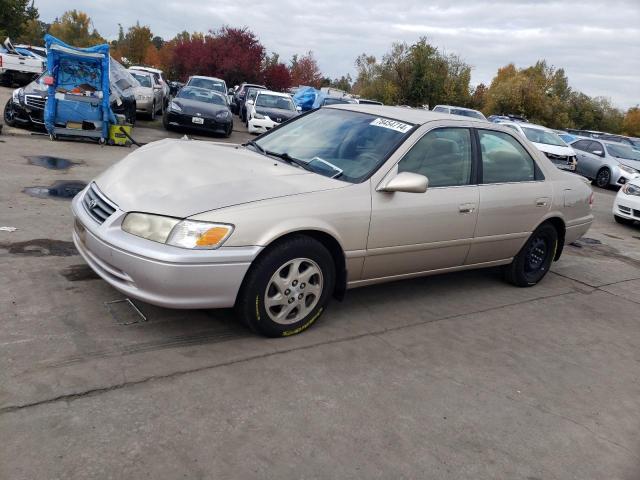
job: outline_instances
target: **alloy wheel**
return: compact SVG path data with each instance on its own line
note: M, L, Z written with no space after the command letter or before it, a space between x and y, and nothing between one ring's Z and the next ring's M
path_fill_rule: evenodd
M277 269L268 282L264 297L265 310L273 322L285 325L296 323L307 316L317 306L322 294L324 281L321 269L316 262L307 258L296 258L285 263Z
M603 168L598 172L596 180L596 183L598 187L603 188L608 186L610 181L610 177L611 175L609 170L605 168Z

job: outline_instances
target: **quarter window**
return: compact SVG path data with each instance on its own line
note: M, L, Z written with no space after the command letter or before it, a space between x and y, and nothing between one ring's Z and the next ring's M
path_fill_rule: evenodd
M466 185L470 184L472 167L471 140L470 130L462 128L442 128L428 132L414 145L398 164L398 171L416 173L426 176L429 180L429 187L440 187Z
M483 183L500 183L534 181L542 176L536 167L534 160L522 145L510 135L502 132L478 130L482 155Z

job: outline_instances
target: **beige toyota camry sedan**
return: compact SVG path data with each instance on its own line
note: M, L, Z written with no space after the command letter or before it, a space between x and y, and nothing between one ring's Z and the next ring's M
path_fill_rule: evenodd
M304 114L241 146L185 140L164 140L142 147L100 175L73 200L75 246L89 265L106 281L128 297L171 308L235 308L240 319L257 332L269 336L287 336L304 331L321 316L333 296L341 298L347 289L383 282L467 269L502 266L507 280L520 288L540 282L566 245L584 234L592 223L590 186L581 177L560 171L528 141L507 128L480 120L406 108L351 104L324 108Z

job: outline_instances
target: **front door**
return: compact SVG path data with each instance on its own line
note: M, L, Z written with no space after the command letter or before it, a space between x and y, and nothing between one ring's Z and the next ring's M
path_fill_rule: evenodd
M383 192L375 191L376 185L372 185L372 214L363 275L363 279L370 279L423 272L463 265L472 240L478 213L479 194L473 164L471 132L468 128L439 128L429 131L411 148L390 173L411 172L426 176L430 180L426 193Z

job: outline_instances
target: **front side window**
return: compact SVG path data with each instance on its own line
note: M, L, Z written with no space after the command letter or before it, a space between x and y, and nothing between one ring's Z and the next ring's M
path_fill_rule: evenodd
M532 181L536 180L536 167L533 159L523 146L512 136L502 132L482 130L478 130L481 149L483 177L483 183L500 183Z
M260 151L268 155L287 159L292 158L304 163L306 168L316 173L353 183L361 182L370 176L398 147L412 133L414 125L409 123L368 114L336 109L318 109L282 125L260 137L255 143Z
M398 172L411 172L426 176L429 180L429 187L441 187L467 185L471 182L472 161L471 144L471 133L469 129L461 128L442 128L428 132L412 147L398 164Z
M592 141L591 142L588 147L587 151L595 155L602 156L604 156L604 150L602 146L603 145L598 142Z

